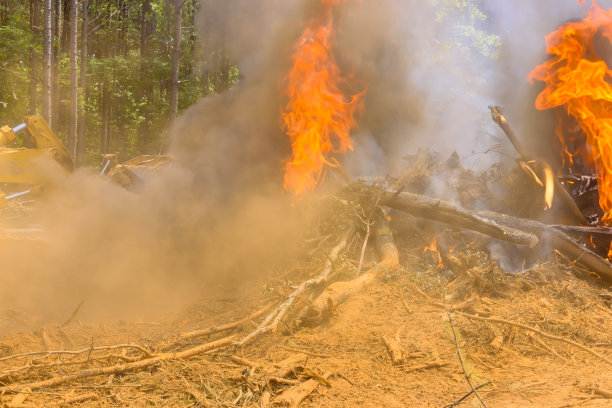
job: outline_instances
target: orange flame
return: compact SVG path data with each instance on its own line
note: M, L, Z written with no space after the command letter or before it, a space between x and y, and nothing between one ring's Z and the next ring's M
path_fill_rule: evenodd
M356 125L355 116L356 112L361 109L364 92L348 97L338 86L347 82L347 78L342 76L333 56L332 49L334 34L333 6L344 0L321 0L322 7L320 15L312 18L298 41L292 58L293 65L287 79L289 101L282 114L285 129L292 143L292 156L285 166L284 188L299 196L308 191L313 190L325 175L324 166L337 167L327 159L330 153L343 153L353 149L353 142L350 136L350 130Z
M565 122L558 120L557 133L561 141L565 143L563 133L572 121L577 123L586 136L586 143L577 146L572 154L564 144L568 159L573 161L576 156L582 157L586 163L594 164L598 179L599 204L604 213L602 220L607 226L612 223L612 88L608 81L612 73L595 49L594 38L597 32L612 42L612 10L604 11L594 2L584 20L566 23L546 37L547 52L555 57L537 67L528 75L529 81L538 80L546 82L546 87L536 100L536 108L541 110L560 107L566 114Z
M427 246L423 249L425 254L428 250L434 253L438 260L437 269L441 269L445 266L444 265L442 258L437 245L437 237L434 237L433 241Z

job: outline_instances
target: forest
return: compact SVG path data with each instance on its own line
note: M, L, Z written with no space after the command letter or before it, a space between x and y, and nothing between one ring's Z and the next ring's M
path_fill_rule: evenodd
M99 165L101 154L114 153L122 160L142 154L158 154L167 148L168 126L177 114L203 96L223 91L237 81L238 71L222 48L202 47L204 42L193 23L199 4L197 0L33 0L27 2L16 0L1 0L0 6L0 124L16 126L25 115L41 114L69 149L77 164Z

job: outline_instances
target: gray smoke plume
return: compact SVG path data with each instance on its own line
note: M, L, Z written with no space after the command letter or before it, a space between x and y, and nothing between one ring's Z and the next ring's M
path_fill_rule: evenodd
M86 170L58 179L57 187L38 203L39 218L30 221L44 230L44 241L8 243L0 247L0 307L14 307L55 319L68 316L81 299L86 300L82 318L115 317L132 318L171 309L194 299L228 292L237 297L241 287L257 287L274 264L289 256L302 225L290 206L292 198L282 190L283 162L290 154L290 142L281 129L280 112L286 102L283 87L294 45L310 15L317 12L317 0L202 0L197 22L206 50L227 50L226 58L239 66L240 80L229 92L202 99L183 113L172 127L170 153L176 160L172 168L151 180L139 194L128 192ZM566 20L580 17L587 6L580 7L572 0L468 1L470 9L455 9L455 1L363 0L343 2L336 15L337 32L336 59L345 73L353 73L355 81L347 92L366 90L365 111L355 132L355 151L341 159L352 176L396 174L404 164L402 158L423 144L439 152L457 150L466 165L481 169L502 158L496 153L483 154L493 144L502 143L501 149L513 155L512 149L488 118L487 104L503 105L521 137L536 140L546 129L539 130L532 103L534 87L526 82L526 74L544 59L544 35Z

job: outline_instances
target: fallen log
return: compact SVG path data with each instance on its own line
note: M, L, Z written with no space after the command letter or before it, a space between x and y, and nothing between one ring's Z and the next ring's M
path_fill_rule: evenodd
M516 243L522 242L526 244L539 237L545 237L562 253L585 266L606 280L612 281L612 265L608 262L567 235L553 227L538 221L487 211L469 212L456 206L450 202L411 193L397 193L386 191L381 204L399 210L404 211L416 216L446 223L451 225L476 231L503 240Z
M448 201L436 199L413 193L402 193L386 192L384 196L382 204L400 210L405 211L413 215L476 231L495 238L516 244L526 246L532 248L538 244L539 240L537 236L529 232L524 232L514 228L497 223L479 215L478 213L465 210Z

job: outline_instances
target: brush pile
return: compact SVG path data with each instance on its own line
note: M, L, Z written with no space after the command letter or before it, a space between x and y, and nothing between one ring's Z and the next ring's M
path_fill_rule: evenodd
M463 168L456 153L445 160L423 149L408 159L408 167L399 177L382 179L368 185L362 180L349 183L335 193L299 205L313 220L305 235L301 255L269 276L268 284L238 294L229 288L217 298L194 306L183 315L158 322L87 326L78 320L79 307L62 324L50 325L15 310L0 311L5 324L39 328L32 332L0 338L0 392L2 407L72 406L218 406L222 407L313 406L456 406L470 400L476 406L558 406L565 403L604 407L612 396L612 331L612 293L608 288L611 272L610 263L582 245L585 228L541 222L545 207L550 205L546 167L522 158L514 169L503 171L499 168L479 175ZM456 192L454 203L422 194L434 191L440 180Z

